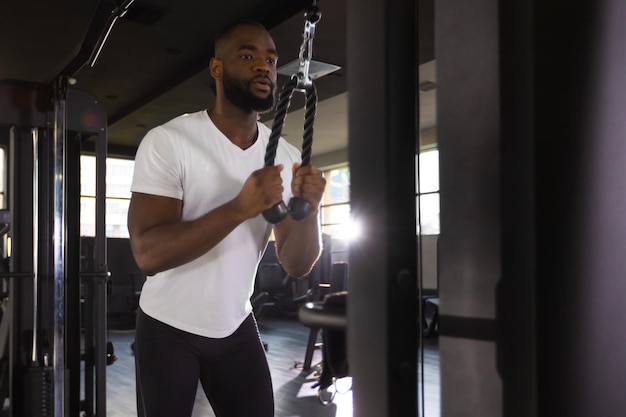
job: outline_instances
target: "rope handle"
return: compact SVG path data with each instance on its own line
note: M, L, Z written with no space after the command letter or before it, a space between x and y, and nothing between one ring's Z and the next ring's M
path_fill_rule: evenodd
M315 32L315 25L321 18L321 13L315 3L305 11L306 21L303 36L303 42L300 49L300 65L298 70L283 87L280 93L264 160L264 166L274 166L277 148L293 93L296 89L305 93L305 109L302 150L301 157L303 166L309 166L312 152L313 134L313 128L317 104L317 91L309 75L310 62L312 55L312 43ZM306 200L296 197L292 197L288 206L282 201L263 212L264 219L273 224L280 222L288 215L297 220L301 220L307 217L313 210L313 206Z

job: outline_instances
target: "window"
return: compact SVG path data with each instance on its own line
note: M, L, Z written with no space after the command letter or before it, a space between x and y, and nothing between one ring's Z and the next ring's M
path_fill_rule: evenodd
M352 220L350 214L350 173L348 165L338 168L328 170L324 172L327 183L321 209L321 217L322 231L338 239L349 239L358 234L358 226ZM422 151L416 158L416 205L419 209L416 234L421 231L423 235L436 235L440 233L439 210L439 153L437 149Z
M106 165L106 237L129 237L127 226L127 214L131 196L130 185L133 175L134 161L126 159L107 158ZM95 236L95 189L96 185L95 170L96 161L95 156L81 155L81 197L80 230L81 236Z
M440 226L439 215L440 211L439 200L439 153L437 149L420 152L416 157L416 167L420 167L416 171L416 203L419 210L417 221L417 235L421 231L422 235L436 235L440 233Z
M323 233L330 234L333 238L342 239L349 239L355 236L358 232L350 217L350 172L347 165L342 167L328 170L323 173L327 181L321 208L321 221Z

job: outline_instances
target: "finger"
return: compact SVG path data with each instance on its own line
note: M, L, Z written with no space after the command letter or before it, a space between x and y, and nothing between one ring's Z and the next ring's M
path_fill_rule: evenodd
M303 183L308 182L314 183L319 181L321 182L325 181L321 172L317 168L309 166L301 166L294 175L292 180L292 184L293 188L298 189Z
M311 203L315 205L320 202L323 196L325 189L326 182L324 178L316 175L315 176L314 175L303 177L304 181L298 184L299 197L303 198Z
M304 181L300 186L300 190L302 194L323 194L325 187L325 183L321 181Z
M271 173L275 175L279 175L282 170L284 169L284 165L283 164L279 164L277 165L267 166L261 169L268 173Z
M293 169L294 174L298 175L296 176L311 175L322 176L323 174L321 170L320 170L316 167L312 165L307 165L303 166L299 164L294 164Z
M263 168L257 171L262 179L263 177L266 181L270 181L273 183L282 183L281 171L283 168L282 164L278 166L269 166Z

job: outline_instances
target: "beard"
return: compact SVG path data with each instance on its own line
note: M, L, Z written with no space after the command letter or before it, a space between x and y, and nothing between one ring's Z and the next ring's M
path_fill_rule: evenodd
M224 73L222 81L225 97L235 106L246 112L253 112L263 113L272 109L274 105L275 84L271 86L270 94L265 98L261 98L254 95L250 90L251 82L250 80L244 81L235 79L226 73Z

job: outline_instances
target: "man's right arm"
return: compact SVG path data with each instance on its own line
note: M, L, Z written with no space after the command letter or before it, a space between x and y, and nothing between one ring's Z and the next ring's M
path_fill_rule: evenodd
M132 195L128 215L128 225L131 245L136 262L140 269L149 276L193 261L213 248L243 221L257 216L264 210L276 204L282 197L282 181L279 174L282 167L273 166L254 171L247 179L238 195L230 201L191 221L182 221L183 201L173 198L134 192Z
M172 198L140 193L133 193L130 204L128 215L128 224L131 245L135 259L140 269L148 275L152 275L187 263L203 255L217 244L245 219L245 215L234 208L234 200L216 209L193 221L181 221L182 201Z

